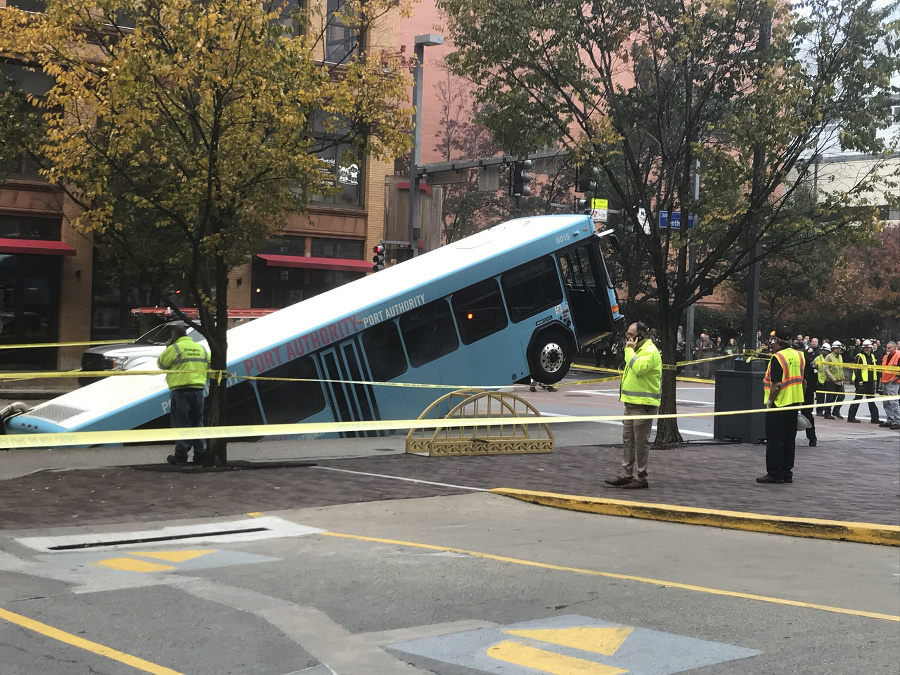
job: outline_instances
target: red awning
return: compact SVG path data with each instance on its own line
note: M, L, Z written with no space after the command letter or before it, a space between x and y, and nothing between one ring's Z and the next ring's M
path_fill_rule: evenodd
M363 272L372 271L373 263L362 260L353 259L331 258L269 254L256 254L259 258L265 260L268 266L348 271Z
M0 238L0 253L19 254L46 255L72 256L76 255L76 250L70 246L59 241L51 240L24 239L10 238Z

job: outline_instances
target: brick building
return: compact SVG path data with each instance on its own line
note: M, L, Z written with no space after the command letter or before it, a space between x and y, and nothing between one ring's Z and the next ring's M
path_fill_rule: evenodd
M121 288L114 280L114 272L97 263L92 237L75 231L69 224L75 207L62 192L39 175L36 166L23 158L0 185L0 344L34 344L134 337L139 329L129 310L146 302L134 289ZM343 192L328 198L315 198L306 214L290 214L278 239L257 252L248 263L233 269L230 275L229 303L232 308L281 308L362 276L371 270L371 248L383 238L385 178L393 173L393 164L368 158L350 166L340 165L341 147L324 152L320 159L332 165ZM74 369L80 366L81 347L0 350L0 370ZM0 58L0 76L14 80L26 92L41 96L52 84L42 72L30 72L12 58ZM396 51L399 15L394 12L380 20L376 30L366 35L367 46ZM339 64L356 43L345 28L328 29L322 58ZM0 12L8 5L35 12L43 11L44 3L39 0L0 0ZM321 0L331 14L340 6L340 0Z

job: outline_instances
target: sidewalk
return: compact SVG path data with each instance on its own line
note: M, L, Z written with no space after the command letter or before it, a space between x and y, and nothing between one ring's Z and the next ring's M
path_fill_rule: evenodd
M823 442L815 449L799 445L793 485L759 485L753 479L764 472L764 446L693 443L673 449L651 451L650 489L630 491L604 486L603 479L616 475L621 458L620 446L577 446L558 448L554 454L434 458L403 454L403 437L230 444L229 459L273 460L300 459L317 461L317 466L275 468L268 470L201 471L192 467L170 471L146 470L160 467L170 446L58 450L13 450L0 453L0 464L9 478L0 484L0 529L12 529L222 516L359 502L449 495L499 487L782 516L900 525L900 434L874 432L861 439ZM91 467L29 473L49 461L51 452L54 466Z
M44 400L64 394L79 388L77 377L53 378L17 379L17 373L13 371L0 372L0 400L7 401Z

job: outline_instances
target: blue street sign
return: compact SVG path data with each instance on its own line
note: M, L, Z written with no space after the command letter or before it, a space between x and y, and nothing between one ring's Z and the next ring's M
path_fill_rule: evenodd
M665 229L669 227L669 211L663 211L659 213L658 226L661 229ZM681 213L677 211L671 213L671 229L681 229ZM688 229L694 229L695 219L694 214L688 214Z

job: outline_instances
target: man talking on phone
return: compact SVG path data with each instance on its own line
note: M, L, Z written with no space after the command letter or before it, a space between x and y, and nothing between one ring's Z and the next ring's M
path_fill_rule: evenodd
M204 397L210 358L207 349L186 335L188 329L181 325L173 325L165 349L158 358L157 364L159 369L167 371L166 381L170 391L170 419L172 428L202 427L204 414ZM193 448L193 460L195 464L203 464L205 459L205 441L201 438L176 441L174 454L167 457L167 462L174 465L187 465L189 452Z
M658 413L661 393L662 362L660 352L649 337L649 328L643 323L637 322L630 325L626 333L624 357L625 365L620 384L620 399L624 404L623 437L623 459L621 472L617 478L605 480L606 484L627 489L649 488L647 465L649 456L649 437L654 416ZM630 420L629 416L647 416L647 418Z

